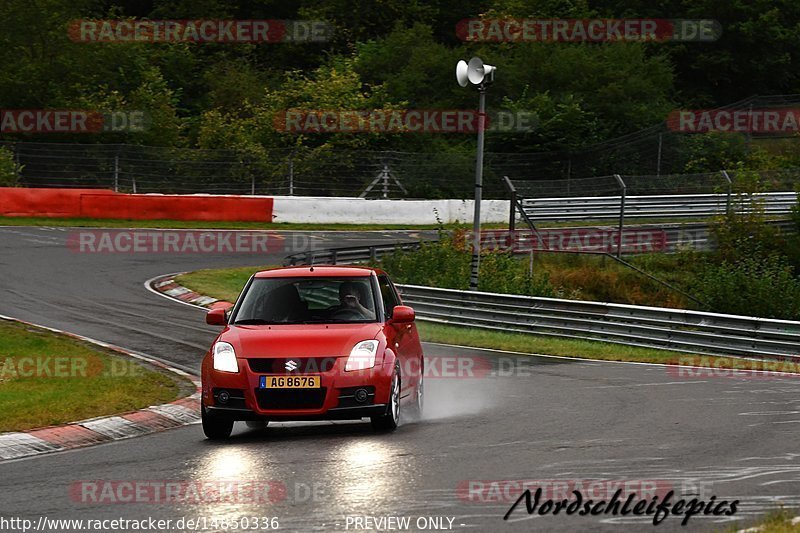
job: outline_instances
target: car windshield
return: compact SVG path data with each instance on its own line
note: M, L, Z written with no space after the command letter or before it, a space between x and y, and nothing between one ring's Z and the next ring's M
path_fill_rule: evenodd
M360 323L377 321L376 300L369 277L313 277L309 278L255 278L242 298L241 303L232 320L233 325L290 324L327 323Z

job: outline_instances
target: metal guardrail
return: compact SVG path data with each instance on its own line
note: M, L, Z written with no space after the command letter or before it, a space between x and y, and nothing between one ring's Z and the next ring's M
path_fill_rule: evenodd
M284 266L327 264L332 265L366 261L376 261L384 255L399 250L411 250L419 248L420 242L401 242L382 245L373 245L310 251L289 255L284 260Z
M765 356L800 357L800 322L662 308L466 291L409 285L397 285L405 302L413 307L421 319L447 324L501 331L603 341L627 345L677 350L692 353L761 357Z
M709 251L716 247L708 224L700 222L687 222L685 223L629 226L623 230L627 233L635 233L638 240L629 243L624 238L621 249L622 255L650 252L675 253L685 246L700 251ZM319 264L332 264L370 261L374 262L386 254L398 249L411 250L419 248L420 243L416 241L311 251L301 252L287 256L284 260L284 266ZM567 236L576 230L584 231L583 236L594 230L598 232L610 226L547 228L538 230L543 242L531 230L515 230L510 251L519 254L527 254L533 246L536 251L546 252L549 248L548 242L551 234L563 233ZM795 231L796 223L788 220L775 220L767 223L787 233ZM569 241L554 251L575 252L587 252L586 246L581 245L574 249L570 247L574 242ZM502 235L507 230L487 230L493 244L498 245ZM597 254L606 251L602 245L598 245ZM647 237L651 233L652 241L640 240Z
M698 218L708 217L724 214L728 208L729 198L727 194L698 194L694 195L668 195L628 196L624 197L624 219L658 218L663 219ZM596 220L619 219L622 196L603 196L598 197L528 198L520 198L517 203L522 209L524 216L538 222L549 221ZM764 212L768 216L785 216L790 214L793 206L797 204L797 193L793 192L758 193L754 197L763 201ZM734 208L741 209L736 203L734 197Z

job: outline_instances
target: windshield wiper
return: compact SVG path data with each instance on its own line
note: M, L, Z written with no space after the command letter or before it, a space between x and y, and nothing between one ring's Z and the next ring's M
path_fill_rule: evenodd
M246 319L238 320L232 323L232 325L269 325L278 324L275 322L269 321L262 319L252 318L254 319Z
M341 324L364 323L370 323L375 321L371 319L329 319L311 319L302 321L296 323L309 324Z

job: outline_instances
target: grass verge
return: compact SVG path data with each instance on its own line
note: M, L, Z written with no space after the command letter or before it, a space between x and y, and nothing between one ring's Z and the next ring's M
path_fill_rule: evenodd
M601 360L658 363L676 363L682 358L696 359L697 355L674 351L623 345L605 342L496 331L434 323L421 320L416 323L423 341L535 354L553 355ZM725 357L702 357L716 368L741 368L741 361Z
M433 323L420 320L417 325L423 341L511 351L593 359L601 360L657 363L668 364L681 362L724 369L743 369L743 360L729 357L699 356L676 351L630 346L604 342L495 331ZM233 302L249 277L254 272L271 266L200 270L179 276L176 281L198 293ZM781 365L780 370L793 371L798 365L787 367Z
M93 417L120 413L175 400L181 390L180 378L160 369L152 369L131 358L123 357L76 339L16 322L0 321L0 403L3 407L0 417L0 432L17 431L71 422Z
M751 527L761 533L800 533L800 521L793 522L797 513L792 513L786 510L782 509L767 514L761 522ZM733 533L741 530L741 526L733 526L726 531Z
M125 228L214 229L231 229L289 231L331 231L426 230L434 230L439 229L440 225L434 224L415 225L403 224L328 224L241 222L209 221L151 220L96 219L82 218L13 217L12 217L0 217L0 225L15 226L81 227ZM485 228L505 228L506 224L485 224ZM444 229L452 229L462 226L457 224L445 224Z
M208 269L191 272L176 277L176 282L181 285L201 294L225 301L234 302L249 278L254 272L276 267L276 265L257 267L240 267L221 269Z

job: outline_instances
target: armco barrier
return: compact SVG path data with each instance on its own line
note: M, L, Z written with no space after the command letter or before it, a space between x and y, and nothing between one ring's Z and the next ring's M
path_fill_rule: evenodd
M694 195L625 196L624 219L639 219L652 218L671 219L704 218L724 214L728 206L728 197L724 194L698 194ZM521 204L526 216L535 222L548 221L602 220L614 220L619 217L621 196L549 198L520 198ZM786 216L797 203L797 192L775 192L752 195L762 202L765 214L771 216ZM734 204L735 208L741 210L742 206Z
M92 189L12 188L0 188L0 215L63 218L87 218L153 220L159 219L209 221L272 222L273 198L265 197L196 195L122 194L109 191Z
M508 332L515 332L603 341L634 346L641 346L695 353L757 357L774 356L797 359L800 342L800 322L662 308L467 291L408 285L397 285L405 303L412 306L422 319L447 324Z

